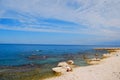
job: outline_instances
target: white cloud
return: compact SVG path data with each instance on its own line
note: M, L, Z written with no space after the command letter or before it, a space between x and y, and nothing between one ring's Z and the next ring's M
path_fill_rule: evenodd
M17 30L26 30L31 31L31 30L35 31L39 31L56 32L64 32L73 33L86 34L90 34L95 35L109 37L106 39L111 39L111 37L118 39L119 38L120 30L120 0L21 0L1 0L0 3L0 7L3 7L1 8L0 9L0 17L16 18L17 19L23 23L28 23L29 26L26 26L26 28L22 28L20 27L13 30L19 29ZM81 26L75 26L78 27L73 30L69 30L71 29L66 30L62 29L62 26L57 26L59 27L56 31L56 28L52 28L52 30L48 29L38 29L34 28L34 25L35 24L41 23L43 23L38 21L38 18L42 18L40 17L47 18L51 18L66 21L75 23L81 25L86 28L81 28ZM2 26L1 28L3 28L10 29L10 28ZM17 15L16 13L12 13L17 11ZM13 12L9 12L12 11L14 11ZM70 28L67 26L66 26L66 27ZM45 27L47 26L42 26ZM33 24L31 23L35 23ZM32 25L32 29L31 27ZM39 27L38 25L37 27ZM13 29L12 27L11 29Z

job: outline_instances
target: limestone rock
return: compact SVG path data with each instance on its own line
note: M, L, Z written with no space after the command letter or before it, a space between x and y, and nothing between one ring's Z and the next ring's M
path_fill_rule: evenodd
M57 73L65 73L66 71L66 69L62 67L56 67L51 69L53 70L53 71Z
M69 60L66 62L70 65L73 65L74 63L74 61L73 60Z
M67 62L59 62L57 66L60 67L64 67L69 66Z

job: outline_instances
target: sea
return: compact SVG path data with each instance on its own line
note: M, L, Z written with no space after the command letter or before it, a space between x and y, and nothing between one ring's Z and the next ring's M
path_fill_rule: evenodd
M85 61L83 57L84 56L88 57L89 58L94 58L94 55L97 54L98 54L100 58L104 53L108 53L107 51L103 50L95 50L95 48L99 48L116 47L120 47L120 46L112 45L61 45L53 44L55 45L41 44L0 44L0 79L3 80L20 80L19 77L12 79L14 78L10 77L12 75L7 75L3 76L4 72L13 72L11 73L17 72L16 70L18 67L19 69L18 73L23 71L23 68L26 69L25 67L30 68L35 68L40 69L39 74L42 74L42 76L45 74L52 72L52 68L57 66L58 63L63 61L72 60L73 60L75 65L80 66L88 66ZM23 77L25 78L21 80L27 80L26 77L26 76ZM40 75L39 76L35 79L32 80L37 80L37 78L39 78ZM9 71L10 69L14 70L16 71ZM4 78L7 76L9 78ZM30 66L32 67L27 67ZM32 76L34 76L33 74ZM43 78L45 77L41 77Z

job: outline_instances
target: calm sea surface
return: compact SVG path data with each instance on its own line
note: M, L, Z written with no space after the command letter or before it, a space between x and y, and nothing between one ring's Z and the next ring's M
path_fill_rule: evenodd
M107 53L108 52L104 50L98 51L94 50L94 48L107 47L120 47L120 46L106 46L88 45L42 45L24 44L0 44L0 80L40 80L49 77L55 76L51 69L57 66L58 62L70 60L73 60L75 63L75 65L82 66L87 66L86 62L84 61L83 56L85 56L89 58L93 58L95 53L97 53L100 58L103 53Z
M43 45L23 44L24 45L20 44L0 44L0 66L13 66L18 65L31 64L29 63L36 64L47 64L56 63L60 61L63 61L69 59L74 59L74 60L79 59L82 57L77 55L84 54L90 55L97 53L101 53L101 54L105 52L103 52L95 51L94 48L101 47L120 47L118 46L97 46L93 45L95 46L87 45ZM81 64L79 63L75 62L79 65ZM75 58L76 55L76 59Z

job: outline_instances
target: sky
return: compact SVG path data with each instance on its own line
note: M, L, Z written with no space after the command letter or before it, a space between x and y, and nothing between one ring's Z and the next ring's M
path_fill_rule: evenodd
M103 44L116 45L120 45L120 0L0 0L0 43L7 43L28 44L68 44L89 45L94 45L98 44L103 45Z

